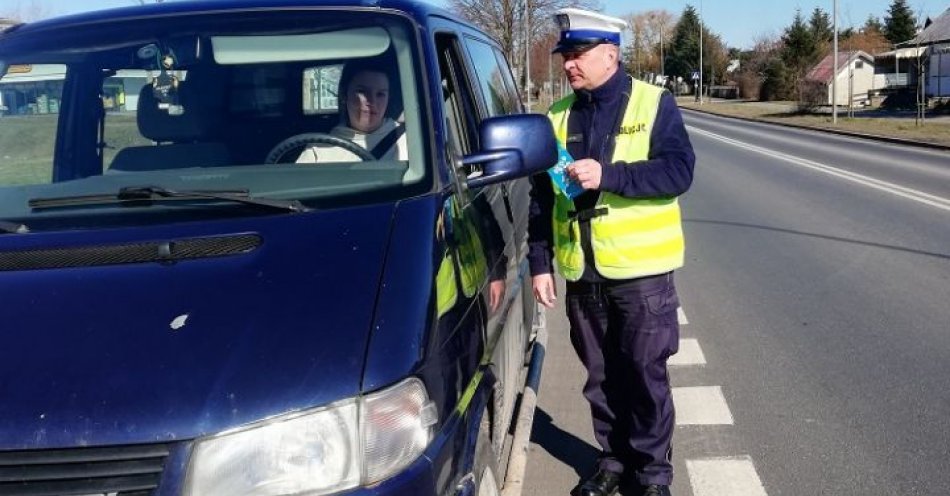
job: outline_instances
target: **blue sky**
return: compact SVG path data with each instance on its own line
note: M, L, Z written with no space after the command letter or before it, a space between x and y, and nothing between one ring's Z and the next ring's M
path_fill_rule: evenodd
M728 45L743 48L751 48L756 38L762 35L780 35L784 27L790 24L796 9L800 9L806 17L818 6L829 12L832 10L832 0L690 0L600 0L604 7L604 12L611 15L620 15L655 9L665 9L679 15L688 3L699 9L701 4L705 23L713 31L722 35ZM40 6L46 13L63 14L81 11L134 5L139 2L129 0L0 0L0 15L18 10L28 11L33 4ZM861 26L870 14L883 18L892 0L839 0L839 24L843 26ZM950 0L909 0L908 4L916 12L935 17L950 7ZM444 0L426 0L442 6Z

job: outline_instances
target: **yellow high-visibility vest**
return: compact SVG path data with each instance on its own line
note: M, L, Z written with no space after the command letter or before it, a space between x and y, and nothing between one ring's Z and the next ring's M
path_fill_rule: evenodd
M594 208L606 213L591 219L591 242L595 267L600 275L609 279L628 279L665 273L683 266L685 249L679 205L676 198L632 199L602 191ZM622 122L611 161L637 162L648 158L652 128L657 115L662 89L637 80L632 86L631 94ZM565 279L576 282L583 274L585 261L582 248L579 223L573 215L576 211L575 203L555 186L555 205L553 215L554 251L559 270ZM576 97L572 94L552 105L548 113L558 139L562 145L566 144L570 109Z

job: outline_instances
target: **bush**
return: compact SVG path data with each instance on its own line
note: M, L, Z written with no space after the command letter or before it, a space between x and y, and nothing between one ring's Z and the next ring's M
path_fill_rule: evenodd
M751 100L759 100L760 98L763 82L760 76L750 71L743 71L737 75L736 80L738 86L739 98Z
M828 104L827 86L819 82L811 81L801 81L800 84L801 98L800 98L798 111L801 113L813 113L818 107Z

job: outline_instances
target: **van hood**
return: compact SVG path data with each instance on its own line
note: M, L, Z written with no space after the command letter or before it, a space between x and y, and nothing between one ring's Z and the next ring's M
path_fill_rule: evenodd
M260 244L246 253L176 261L0 272L3 308L0 325L0 450L163 442L206 435L279 414L321 405L359 394L372 316L396 204L338 210L175 225L65 233L41 233L15 237L20 246L12 247L13 236L0 240L1 251L122 245L159 240L205 239L236 234L258 236Z

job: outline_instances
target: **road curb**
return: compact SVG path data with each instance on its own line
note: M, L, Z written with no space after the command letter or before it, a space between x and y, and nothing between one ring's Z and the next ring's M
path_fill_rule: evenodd
M777 122L768 120L737 116L715 113L710 111L697 109L692 107L684 107L680 106L681 110L691 111L708 115L744 121L763 123L792 128L822 132L876 141L886 142L895 144L940 150L950 151L950 146L920 141L877 135L834 129L796 124Z
M541 327L538 331L533 348L530 364L526 379L526 386L523 393L516 423L507 472L505 478L501 496L520 496L522 492L534 415L537 402L537 395L540 385L540 378L546 351L547 331L546 327Z

